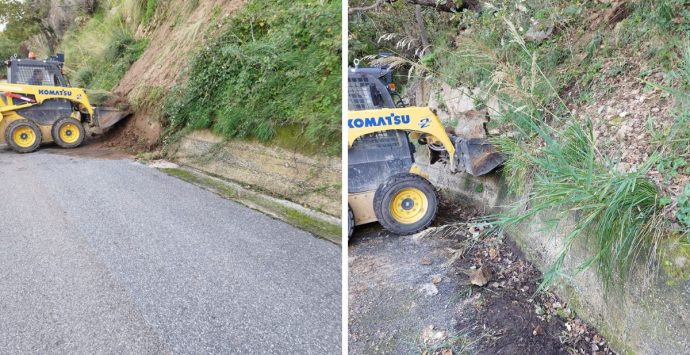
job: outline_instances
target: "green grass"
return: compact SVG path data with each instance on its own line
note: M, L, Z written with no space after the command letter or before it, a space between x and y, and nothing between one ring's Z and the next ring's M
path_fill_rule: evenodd
M131 66L143 53L148 45L148 39L135 39L130 25L126 24L120 13L112 14L106 8L100 8L98 12L82 26L75 26L66 32L59 49L66 54L65 70L73 85L94 90L109 91L113 89Z
M632 172L619 172L615 161L607 160L597 154L590 124L573 123L559 132L557 138L545 128L533 127L546 145L537 153L523 152L535 168L534 183L526 201L521 201L495 219L497 224L506 230L531 221L536 217L547 218L547 222L554 230L570 217L574 217L574 224L568 227L569 231L562 241L563 247L558 253L556 260L544 275L543 285L549 285L566 274L576 274L593 267L597 270L607 288L613 285L622 286L635 269L655 263L655 249L665 230L665 219L660 215L661 209L657 187L644 175L652 162ZM588 248L593 253L572 270L565 270L565 260L577 243ZM524 210L525 205L529 206L529 210Z
M146 0L146 7L144 12L143 23L149 23L153 18L155 14L157 6L158 6L159 0Z
M291 139L319 153L332 156L340 154L341 80L340 69L340 1L278 1L258 0L250 3L231 19L220 36L212 40L192 57L189 73L189 81L173 89L165 107L166 118L172 131L188 127L195 129L209 128L216 133L231 138L255 138L266 142L280 135L281 130L299 127L299 134Z

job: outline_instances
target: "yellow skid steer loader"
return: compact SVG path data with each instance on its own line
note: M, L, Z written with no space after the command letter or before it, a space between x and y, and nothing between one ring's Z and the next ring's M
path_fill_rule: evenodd
M396 107L391 96L391 90L385 85L387 68L351 68L348 72L348 207L350 236L355 226L378 221L388 231L402 235L412 234L427 228L435 217L438 207L438 198L434 187L429 181L423 167L415 163L414 155L415 147L411 142L415 140L429 148L431 164L444 164L450 173L463 171L474 176L484 175L501 165L506 158L483 138L462 138L448 133L437 115L427 107Z
M59 54L44 60L22 59L13 58L5 62L7 69L7 83L0 83L0 144L6 144L19 153L27 153L35 151L41 144L54 142L63 148L75 148L83 142L85 135L84 124L107 129L131 113L114 109L93 107L90 103L87 94L83 89L70 87L63 73L64 56Z

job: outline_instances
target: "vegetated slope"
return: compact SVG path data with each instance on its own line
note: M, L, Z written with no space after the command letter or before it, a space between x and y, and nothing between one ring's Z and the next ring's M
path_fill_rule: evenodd
M257 0L250 3L235 16L229 18L223 33L197 52L192 61L188 80L177 87L173 92L166 108L166 116L173 129L186 126L192 128L209 128L222 135L232 137L249 137L267 141L277 136L297 147L306 145L314 147L319 154L340 155L340 47L340 1L279 1Z
M146 150L158 144L164 129L162 110L169 91L178 81L186 79L184 75L190 63L190 58L194 52L205 45L209 38L213 36L226 18L232 15L245 4L242 0L217 1L210 0L190 1L175 1L159 2L147 24L139 26L136 36L148 40L148 47L124 74L113 90L117 94L126 96L133 106L135 113L122 127L118 127L108 141L112 144L139 150Z
M452 13L425 6L417 17L413 6L401 3L387 4L371 11L357 11L350 16L351 58L358 58L388 49L397 55L377 62L398 66L403 76L415 85L475 89L471 97L476 106L488 110L492 117L489 127L508 158L504 170L506 179L515 194L527 194L531 209L525 212L523 204L499 220L507 226L525 221L540 211L556 211L558 218L576 211L581 216L558 261L546 276L548 282L564 274L561 264L573 240L585 239L595 255L577 269L596 268L607 285L620 285L633 268L649 265L638 257L656 258L660 241L670 238L688 244L687 231L690 226L689 142L687 92L690 88L690 49L687 43L688 8L683 1L666 0L656 2L634 1L597 1L577 3L566 1L511 2L507 1L486 2L478 9ZM436 89L442 108L452 105L454 99ZM368 5L369 1L349 1L353 6Z
M293 148L311 146L310 153L340 155L340 8L337 1L266 1L258 0L245 5L240 1L200 1L188 18L178 12L184 5L175 1L159 6L153 19L154 29L147 35L151 44L114 90L128 96L137 108L137 113L121 134L129 142L136 136L149 144L154 143L164 127L166 137L178 136L190 129L208 128L224 137L255 138L263 141L278 140L279 144Z
M276 143L291 150L319 155L338 156L340 152L340 85L341 20L339 1L310 1L172 0L106 0L95 3L91 0L29 0L27 10L40 10L45 18L24 17L20 22L49 27L45 34L37 29L26 33L24 45L46 56L52 50L66 52L66 72L74 84L89 89L91 100L98 104L129 102L136 113L133 118L113 131L109 143L140 151L173 141L190 130L207 128L227 138L244 138ZM18 43L10 41L25 36L24 32L0 36L0 49L4 52ZM109 96L113 90L118 97Z

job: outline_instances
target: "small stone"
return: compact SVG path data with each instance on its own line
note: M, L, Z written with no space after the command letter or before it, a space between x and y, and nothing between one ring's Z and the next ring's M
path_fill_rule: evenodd
M544 311L542 307L538 305L535 305L535 314L540 315L544 315L545 312Z
M540 325L538 325L534 328L533 333L533 335L536 336L541 336L545 334L544 330L543 329Z
M554 24L533 24L528 30L525 34L525 40L530 41L540 42L545 40L551 37L554 31Z
M652 109L651 107L651 112L656 113L657 113L661 110L657 107L653 107Z
M489 267L483 265L478 269L473 272L470 276L470 280L471 284L482 287L486 285L490 280L492 276L492 273Z
M432 265L433 262L432 261L429 257L424 257L420 260L420 264L428 266L428 265Z
M179 165L165 160L154 160L149 163L148 166L152 168L163 169L179 169L180 167Z
M432 283L436 285L438 284L442 281L442 277L439 275L433 275L432 278Z
M434 296L438 294L438 288L432 283L429 283L422 285L420 289L419 290L420 292L427 296Z
M489 255L491 259L495 259L498 255L498 251L494 248L493 247L489 249Z
M619 113L619 117L624 118L630 114L626 111L621 112Z
M445 340L448 336L447 332L443 330L436 330L433 325L428 325L423 329L422 334L422 339L424 343L430 345L437 344Z

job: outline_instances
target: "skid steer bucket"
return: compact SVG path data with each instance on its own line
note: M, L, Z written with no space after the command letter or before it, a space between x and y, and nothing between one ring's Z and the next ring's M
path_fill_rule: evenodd
M478 176L485 175L499 166L505 161L505 156L498 152L498 150L485 139L477 138L466 139L462 139L457 143L456 150L460 156L460 162L468 173L474 176Z
M132 112L126 111L121 111L114 108L106 107L96 107L95 110L95 125L103 130L112 126L123 119L132 114Z

